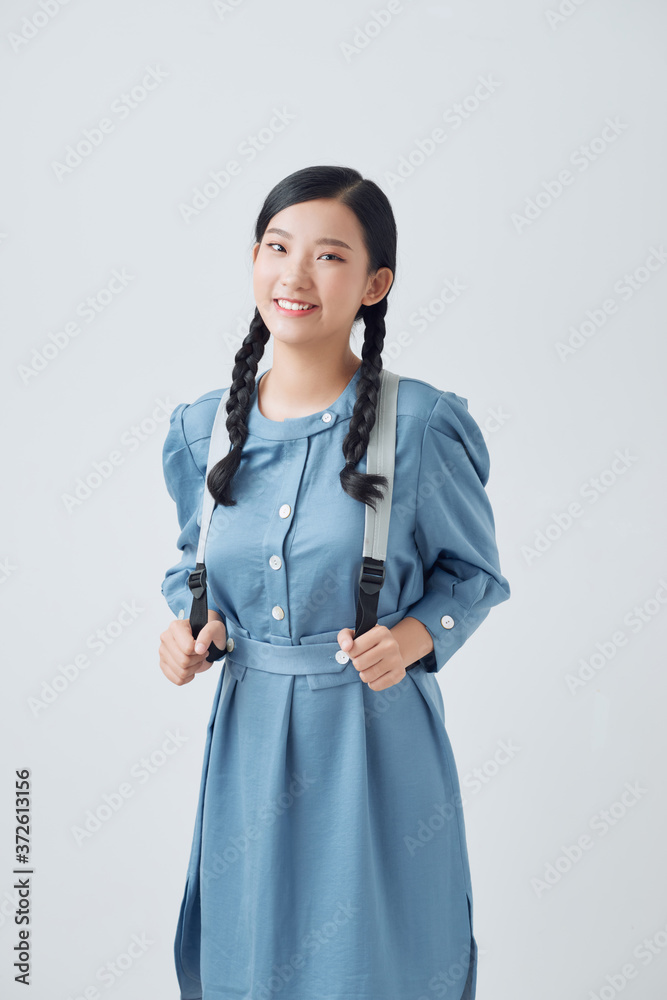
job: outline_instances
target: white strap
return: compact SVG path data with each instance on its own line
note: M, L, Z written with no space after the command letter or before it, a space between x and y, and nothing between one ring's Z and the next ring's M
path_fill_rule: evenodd
M367 448L367 473L385 475L388 481L388 486L381 500L377 500L377 511L367 504L365 514L365 528L363 548L363 556L385 561L386 557L393 489L396 440L396 419L399 376L395 373L382 369L376 421L371 431Z
M389 486L377 503L377 511L366 503L363 554L385 562L392 500L395 457L397 398L400 375L382 368L376 420L370 434L367 449L367 473L386 475ZM208 488L208 475L215 464L230 451L230 443L226 425L226 403L229 397L228 388L221 399L217 409L211 434L206 472L199 541L196 559L198 563L204 563L206 542L215 501Z

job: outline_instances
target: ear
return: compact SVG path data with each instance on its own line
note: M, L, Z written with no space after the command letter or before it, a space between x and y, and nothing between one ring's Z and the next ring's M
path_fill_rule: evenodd
M256 261L256 259L259 249L260 245L258 241L257 243L254 244L252 251L252 258L253 266Z
M374 305L386 295L392 285L394 276L390 268L383 267L378 269L373 278L366 293L362 299L362 304L367 305Z

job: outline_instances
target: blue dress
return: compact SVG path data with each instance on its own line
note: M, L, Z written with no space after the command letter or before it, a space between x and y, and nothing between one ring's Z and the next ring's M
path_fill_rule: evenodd
M435 675L511 589L500 571L493 514L485 488L489 474L489 455L480 430L461 396L403 376L399 384L395 475L384 584L379 596L378 623L390 628L407 615L420 619L434 638L434 650L413 665L398 684L377 693L366 685L335 639L341 628L354 629L366 507L343 492L338 475L344 464L342 448L356 397L359 369L327 410L279 422L266 418L258 409L255 385L241 464L232 486L236 507L215 506L206 548L209 603L226 621L228 640L209 719L192 847L173 947L182 1000L433 1000L473 1000L476 986L477 948L473 932L472 891L457 769L446 729L442 694ZM177 506L183 560L166 572L161 591L175 615L188 618L192 601L187 579L195 563L210 434L223 387L173 409L163 452L165 483ZM366 472L365 455L356 468Z

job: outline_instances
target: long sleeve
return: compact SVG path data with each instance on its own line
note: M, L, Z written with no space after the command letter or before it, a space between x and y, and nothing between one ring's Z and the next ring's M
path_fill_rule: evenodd
M189 618L193 598L188 583L189 574L195 568L200 529L197 521L200 516L204 492L205 476L195 462L184 431L183 416L189 404L178 404L170 414L170 425L163 448L163 468L166 485L170 496L176 503L178 520L181 531L176 544L183 554L180 562L168 569L161 586L161 591L173 613L178 617ZM219 613L226 625L226 618L212 599L210 589L207 584L208 609Z
M509 583L500 571L493 512L485 488L489 478L490 458L480 429L468 411L467 400L451 392L442 392L434 405L424 431L415 502L415 539L424 567L424 595L405 614L422 621L433 638L435 648L422 659L428 672L438 672L489 614L490 608L510 598Z

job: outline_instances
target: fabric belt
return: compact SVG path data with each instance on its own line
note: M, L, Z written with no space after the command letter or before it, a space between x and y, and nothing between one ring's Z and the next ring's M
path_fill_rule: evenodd
M225 662L231 674L241 680L247 668L278 674L295 675L306 675L311 688L327 687L359 680L359 674L348 656L340 647L336 639L339 630L311 637L303 636L299 644L289 645L252 639L233 619L227 617L228 648L225 654ZM401 609L378 619L378 624L392 629L405 615L406 611Z

